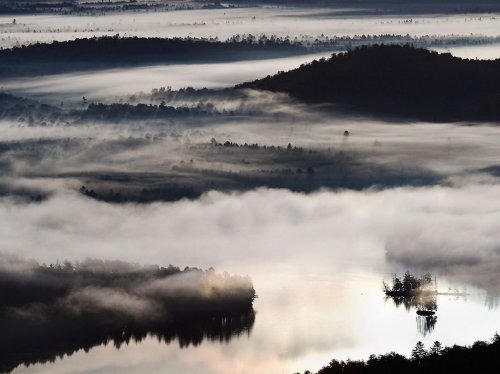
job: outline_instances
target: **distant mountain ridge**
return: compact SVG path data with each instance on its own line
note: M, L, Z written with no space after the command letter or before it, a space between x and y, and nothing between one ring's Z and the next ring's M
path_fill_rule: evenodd
M500 119L500 60L468 60L455 57L448 53L439 53L410 46L384 45L377 45L369 47L361 47L348 52L334 55L329 59L316 60L297 69L239 85L238 88L249 88L288 93L293 97L309 103L325 103L340 104L350 109L368 114L398 116L431 121L495 121Z

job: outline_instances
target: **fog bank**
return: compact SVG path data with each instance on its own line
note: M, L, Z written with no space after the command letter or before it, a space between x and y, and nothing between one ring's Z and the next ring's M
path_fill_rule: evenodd
M493 228L500 214L499 191L495 185L470 185L459 188L440 187L418 188L404 188L358 192L349 191L334 193L328 191L305 195L279 190L262 189L246 193L228 195L212 191L199 200L141 206L130 204L116 206L90 200L74 194L59 194L44 202L33 204L18 204L3 198L0 207L0 216L4 224L1 229L4 250L42 261L52 261L64 258L79 260L89 256L146 262L165 261L206 267L215 266L250 274L258 266L292 266L335 267L344 261L354 266L375 266L380 269L391 269L391 265L384 265L386 258L397 268L415 268L446 276L453 280L492 290L500 290L500 281L495 273L500 261L497 253L500 237Z

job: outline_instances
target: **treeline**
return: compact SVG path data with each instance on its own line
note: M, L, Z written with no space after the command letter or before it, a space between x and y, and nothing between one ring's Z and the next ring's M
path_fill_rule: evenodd
M0 59L13 58L35 58L40 61L55 60L120 60L124 58L130 58L137 60L159 59L181 57L187 55L220 54L229 52L256 52L269 49L296 50L302 48L302 43L291 41L287 38L270 38L264 37L256 38L251 35L243 38L231 38L223 42L215 38L197 38L187 37L183 38L133 37L121 37L117 34L113 36L107 36L88 38L80 38L61 42L55 41L48 43L38 43L0 50Z
M114 12L127 11L131 12L150 11L187 10L206 7L208 8L212 7L217 8L222 6L216 2L203 5L193 2L168 2L161 0L150 0L146 1L130 0L121 0L105 1L97 0L93 1L73 0L7 0L0 5L0 14L41 14L46 13L68 15L73 14L84 15L101 15L107 12Z
M500 362L498 358L500 354L500 336L496 333L491 343L480 341L475 342L472 346L462 346L442 347L441 342L435 342L428 351L421 342L417 343L409 358L394 352L383 355L371 355L369 359L365 361L350 360L344 361L333 360L326 366L319 370L316 374L379 374L396 373L419 374L423 373L430 374L453 373L497 373L500 369ZM312 374L309 370L304 374Z
M195 107L179 107L167 106L162 103L158 105L148 104L135 104L137 105L116 103L110 104L97 103L95 104L89 104L87 108L83 110L76 110L72 111L70 117L85 121L105 121L118 122L128 120L150 120L161 119L165 120L184 117L195 116L203 118L212 115L222 114L210 103L199 102ZM224 111L223 114L230 115L230 112Z
M311 63L287 72L283 72L253 82L242 84L236 87L260 89L287 93L306 102L343 104L346 108L370 114L408 117L432 121L453 121L500 120L500 60L469 60L457 58L447 53L441 54L424 49L415 48L409 45L402 46L390 45L376 45L369 47L361 47L348 52L334 55L329 59L315 60Z
M156 63L201 62L216 62L268 58L308 53L310 51L300 43L295 43L285 40L263 43L255 43L251 40L231 41L223 42L207 38L162 38L120 37L118 34L114 36L83 38L68 41L47 43L37 43L8 49L0 50L0 76L50 74L79 70L98 69Z
M129 99L132 102L143 100L153 100L158 102L187 101L200 101L219 100L223 101L234 100L243 100L248 99L248 94L242 90L235 90L231 88L213 89L201 88L203 89L196 89L190 86L176 90L173 90L171 86L163 87L152 89L150 94L142 93L131 95Z
M117 103L107 104L82 101L82 109L66 109L57 106L44 104L34 100L15 96L5 93L0 93L0 118L13 121L30 126L42 126L69 125L73 123L100 121L117 123L122 121L173 120L180 118L193 117L202 119L217 115L229 116L237 114L236 111L222 110L217 110L212 103L205 101L194 102L191 106L167 106L164 101L157 105L141 103L137 104Z
M131 66L151 63L210 62L235 61L282 57L318 52L336 52L349 50L363 45L386 44L402 45L406 43L418 47L433 47L438 46L491 44L500 42L500 37L466 36L427 36L414 37L407 35L378 35L328 36L322 35L315 37L308 36L294 37L287 36L242 34L235 35L223 41L213 37L203 38L169 38L121 37L117 35L88 38L81 38L67 41L46 43L37 43L0 50L0 76L18 76L52 74L72 71Z
M315 37L305 35L300 37L281 36L260 34L236 34L222 41L217 37L179 37L175 38L141 37L123 37L117 35L86 38L80 38L64 41L55 41L48 43L41 42L4 49L0 49L0 61L7 59L36 58L39 62L57 60L86 61L90 60L113 61L129 58L146 60L151 59L180 58L184 55L220 53L257 52L274 50L281 51L306 52L336 50L349 50L358 46L376 44L409 44L420 47L459 45L478 45L500 43L500 37L474 36L460 36L456 35L440 36L429 35L417 36L392 34L374 35L334 36L322 35Z
M406 271L402 278L396 275L395 274L392 280L392 285L390 286L383 280L383 288L386 295L391 296L414 296L419 293L426 291L436 291L432 289L434 283L429 272L420 277L415 276L408 271Z
M2 257L2 261L16 270L12 271L6 266L0 267L0 308L25 306L33 303L56 304L63 298L87 287L115 290L139 297L158 299L170 312L177 310L187 312L193 308L201 310L223 312L227 310L245 310L251 306L256 295L250 279L236 275L218 274L212 269L204 271L200 269L187 267L182 270L175 266L162 267L155 265L146 266L120 261L106 261L91 259L81 262L72 263L67 261L46 266L36 263ZM177 282L179 278L186 282L186 287L179 287L179 293L169 294L168 281ZM149 294L145 291L152 283L164 286ZM203 288L209 284L211 293L207 294ZM136 294L141 289L142 295ZM130 296L123 294L124 298Z

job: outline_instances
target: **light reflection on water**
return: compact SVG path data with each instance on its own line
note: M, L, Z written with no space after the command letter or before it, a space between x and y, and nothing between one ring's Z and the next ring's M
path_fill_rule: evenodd
M15 373L60 373L64 372L99 373L127 372L212 373L291 373L308 369L317 370L332 359L366 358L372 353L395 351L408 355L416 342L421 339L428 348L437 339L445 345L460 344L470 344L475 341L490 339L498 326L497 310L486 307L484 293L475 289L469 289L470 296L464 299L451 296L438 296L437 322L432 330L424 332L419 324L414 308L407 310L402 306L397 308L391 300L386 300L381 289L381 274L352 269L345 271L335 270L334 274L308 272L304 274L283 273L256 277L255 283L259 296L255 304L257 315L254 327L250 336L244 335L234 338L228 343L204 341L200 346L181 349L176 341L168 345L149 337L140 343L131 343L118 349L111 345L94 347L87 353L81 351L72 356L49 364L18 368ZM441 287L446 289L447 285L441 282Z

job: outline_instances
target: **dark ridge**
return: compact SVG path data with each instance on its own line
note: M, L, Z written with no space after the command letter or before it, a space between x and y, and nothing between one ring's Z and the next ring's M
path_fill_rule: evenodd
M489 61L460 59L448 53L441 54L424 49L418 49L410 46L376 45L369 47L360 47L346 53L337 54L326 60L322 59L293 70L237 86L241 88L252 88L287 93L296 98L311 103L327 103L340 104L349 109L373 115L394 116L431 121L495 121L500 119L500 60Z
M309 36L296 37L269 35L236 34L225 40L214 38L165 38L121 37L117 34L113 36L106 36L47 43L36 43L0 50L0 77L5 77L54 74L76 71L116 68L157 64L200 62L228 62L283 57L318 52L329 52L350 50L358 46L380 44L393 44L400 45L409 44L419 47L427 47L494 44L500 42L500 37L470 36L443 36L427 35L416 37L405 35L386 34L382 35L329 36L322 35L314 38Z
M61 42L55 41L51 43L38 43L0 50L0 59L10 58L15 59L35 58L39 61L66 60L85 60L119 61L125 58L132 58L136 60L179 58L186 56L197 56L210 53L218 53L220 58L224 58L223 54L229 52L253 52L264 51L268 49L299 49L304 45L283 38L263 39L259 40L252 36L250 38L232 39L221 41L215 38L194 38L188 37L184 38L132 37L121 37L117 34L113 36L107 36L88 38L80 38Z
M310 53L309 49L300 42L294 42L284 38L265 38L258 39L253 36L222 41L214 38L158 38L120 37L118 34L114 36L83 38L61 42L55 41L51 43L37 43L8 49L0 50L0 77L32 75L56 74L71 71L113 68L151 64L190 62L215 62L249 60L271 58Z
M348 360L344 361L333 360L326 366L319 370L316 374L382 374L395 373L418 374L424 373L429 374L456 373L495 373L500 371L500 362L498 358L500 354L500 336L496 333L492 342L478 341L471 346L460 346L444 347L438 340L427 350L422 342L418 342L412 351L410 359L394 352L383 355L371 355L369 359L365 361ZM313 374L309 370L303 374Z
M212 269L204 271L196 268L160 267L155 265L145 266L118 261L87 260L81 263L65 262L47 266L2 255L0 273L0 372L9 372L21 364L27 365L52 361L66 354L70 355L77 351L112 342L116 347L151 336L168 344L177 340L180 346L198 345L205 339L213 341L227 342L234 336L250 333L255 319L255 313L252 305L256 295L251 280L247 277L217 273Z

